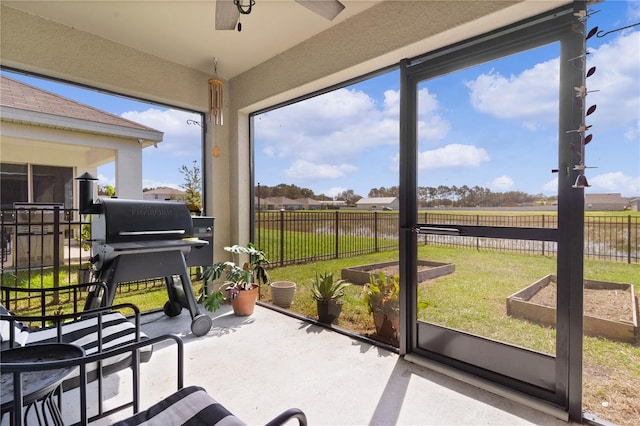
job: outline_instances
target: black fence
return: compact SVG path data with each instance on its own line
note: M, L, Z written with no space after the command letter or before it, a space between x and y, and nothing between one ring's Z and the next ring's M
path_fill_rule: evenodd
M90 223L88 217L81 217L78 211L54 206L47 207L32 205L27 207L0 211L0 227L2 234L0 258L0 286L31 288L57 287L75 283L89 282L90 252L83 240L90 239ZM255 217L255 244L263 250L276 267L321 260L341 258L398 249L398 212L374 211L337 211L290 211L256 212ZM612 216L585 216L585 257L591 259L640 264L640 217L636 215ZM517 214L445 214L426 212L420 215L419 221L424 223L450 225L472 225L547 228L557 228L557 217L552 214L521 215ZM440 246L467 247L479 250L496 250L554 256L558 250L554 242L497 239L440 235L419 235L420 243ZM118 292L139 291L165 285L164 279L151 279L118 285ZM190 268L193 279L199 279L200 268Z
M56 205L45 206L33 203L20 208L0 211L1 244L0 249L0 286L29 289L54 288L63 287L70 284L92 282L89 241L91 224L88 216L81 216L77 210L63 208ZM164 279L152 278L152 279L123 283L117 287L118 294L165 286ZM34 301L32 297L26 294L12 295L13 309L18 307L29 308ZM48 301L56 304L73 296L68 289L54 293L56 300ZM190 273L197 275L201 271L197 268L190 268Z
M277 266L282 266L313 261L348 257L368 253L398 249L398 212L372 211L274 211L270 212L256 212L255 217L255 242ZM621 216L585 216L585 258L630 263L640 263L640 216L625 215ZM557 228L557 216L553 214L490 214L449 214L424 212L419 215L419 221L431 224L493 226L539 228ZM558 250L556 242L500 239L439 235L420 235L420 243L433 245L528 253L554 256Z
M255 244L263 250L271 262L279 266L345 257L381 251L398 249L398 213L388 212L361 212L351 211L345 212L336 210L334 211L288 211L258 212L255 216Z

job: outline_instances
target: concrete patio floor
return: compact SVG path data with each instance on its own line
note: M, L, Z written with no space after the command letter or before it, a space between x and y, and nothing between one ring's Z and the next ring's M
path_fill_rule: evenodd
M251 425L264 424L289 407L298 407L306 413L310 425L562 425L569 424L550 415L409 362L394 353L370 344L260 306L251 317L235 317L227 305L212 315L213 327L207 335L198 338L190 333L191 318L185 309L179 317L169 318L160 313L143 315L143 330L150 336L172 333L183 337L185 353L184 386L200 385L238 417ZM142 364L141 405L143 409L176 390L176 345L156 346L150 362ZM106 405L129 393L130 373L119 373L107 378ZM130 409L97 422L105 425L130 415ZM62 413L77 412L77 407L65 407Z

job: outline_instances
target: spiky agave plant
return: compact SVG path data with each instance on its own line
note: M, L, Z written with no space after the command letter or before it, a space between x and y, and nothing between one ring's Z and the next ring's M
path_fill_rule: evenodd
M315 300L320 301L336 300L343 297L346 288L352 285L351 283L343 279L334 279L332 272L326 272L323 274L318 274L316 271L316 278L312 280L312 293Z

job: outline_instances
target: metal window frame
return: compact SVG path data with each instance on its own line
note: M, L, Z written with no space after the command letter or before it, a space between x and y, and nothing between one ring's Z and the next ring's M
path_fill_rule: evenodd
M584 190L570 187L577 176L570 166L579 162L570 146L580 142L576 133L568 135L567 130L579 128L583 113L575 107L572 88L580 85L585 72L570 65L570 59L580 55L585 50L584 23L573 14L586 8L586 3L580 0L532 18L463 42L401 62L400 105L400 218L401 322L400 353L414 355L481 378L523 394L531 398L545 401L565 411L571 420L580 421L582 417L582 366L583 250ZM556 356L554 357L438 326L417 322L417 232L418 225L417 202L417 91L419 82L550 43L560 43L560 70L558 152L559 173L558 186L558 228L556 232L540 231L540 239L556 240L558 244L557 274L558 278ZM513 238L513 229L493 230L501 238ZM483 236L488 230L463 230ZM527 365L527 371L522 371L522 365ZM536 238L537 231L533 231L532 238Z

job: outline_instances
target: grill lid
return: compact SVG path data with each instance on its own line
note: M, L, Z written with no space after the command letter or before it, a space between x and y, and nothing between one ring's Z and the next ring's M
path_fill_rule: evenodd
M100 214L94 215L92 226L92 240L104 244L122 243L144 241L179 240L193 237L193 228L191 215L186 205L180 202L166 201L157 201L118 199L105 198L98 200Z

